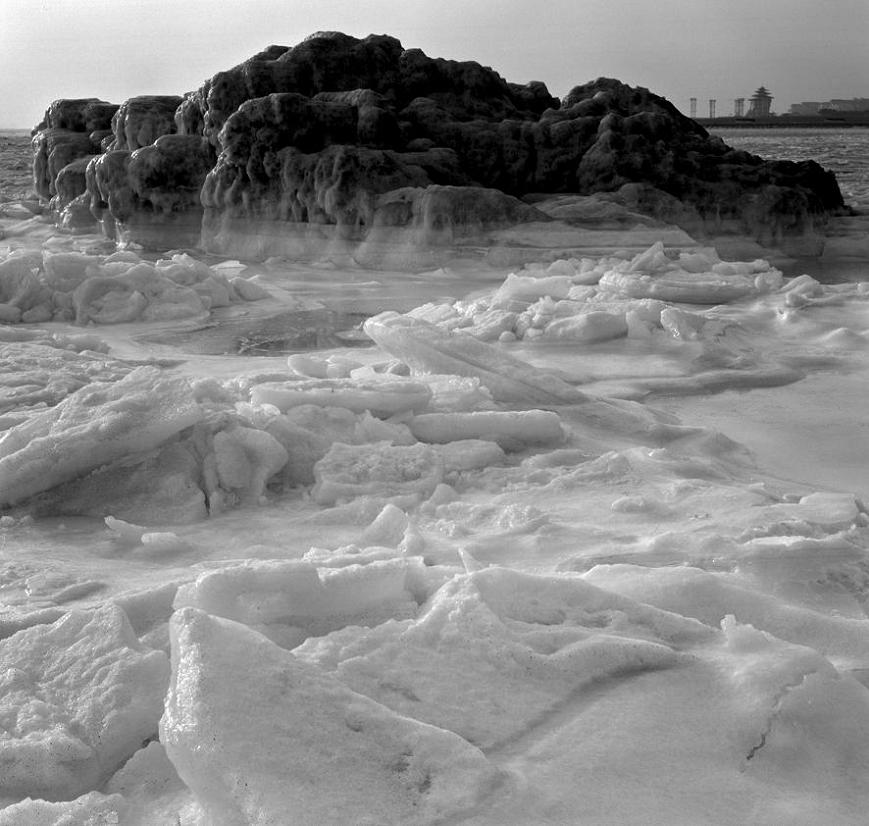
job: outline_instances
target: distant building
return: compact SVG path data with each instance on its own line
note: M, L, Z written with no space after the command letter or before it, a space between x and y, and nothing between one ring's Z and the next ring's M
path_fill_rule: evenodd
M734 117L743 117L744 115L745 98L735 98L734 101Z
M806 101L791 105L789 114L803 116L818 115L823 111L852 112L869 112L869 98L853 98L851 99L834 99L822 102Z
M824 104L820 102L807 101L796 104L792 104L788 112L792 115L808 116L817 115L820 109L824 107Z
M773 97L765 87L761 86L755 92L750 101L750 107L747 114L748 117L770 117L771 104Z
M843 99L834 99L821 105L820 108L831 109L837 111L869 111L869 98L853 98L849 100Z

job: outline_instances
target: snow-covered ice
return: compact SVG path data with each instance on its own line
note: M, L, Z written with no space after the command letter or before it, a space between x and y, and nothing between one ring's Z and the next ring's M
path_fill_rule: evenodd
M101 824L215 826L258 824L404 824L862 823L869 800L869 476L863 412L869 399L869 291L860 283L823 284L806 273L790 279L766 260L725 261L713 250L642 229L648 246L552 260L537 236L540 260L520 267L477 265L418 274L363 271L345 261L248 263L200 259L182 250L151 261L132 249L109 254L81 239L48 238L38 251L20 244L3 253L0 340L0 756L0 824ZM310 330L318 346L303 352L283 331L313 309L320 325L357 311L356 328Z

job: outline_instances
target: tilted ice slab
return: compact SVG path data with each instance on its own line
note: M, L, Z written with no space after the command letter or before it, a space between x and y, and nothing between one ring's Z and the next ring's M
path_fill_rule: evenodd
M204 414L193 397L186 380L164 376L157 368L141 367L115 383L94 383L79 390L54 407L5 432L0 440L0 505L10 505L123 457L153 449L175 434L199 421Z
M179 774L195 795L210 826L344 826L349 822L382 826L424 826L472 807L499 781L500 773L476 747L452 733L405 717L356 692L243 625L186 607L175 614L171 623L173 675L159 736Z
M432 323L386 311L364 322L364 331L384 350L407 363L411 368L422 373L435 373L477 377L497 401L537 405L577 403L587 399L585 395L555 375L538 369L512 356L465 333L445 331Z
M68 799L95 788L156 732L169 675L169 664L164 653L141 646L122 609L110 604L94 612L74 611L50 625L38 625L21 631L0 642L0 681L3 687L0 708L0 796Z
M604 399L583 393L554 373L534 366L511 355L500 346L481 341L463 331L449 331L427 321L408 315L386 312L365 321L364 331L384 350L408 364L414 372L422 375L443 373L476 378L489 390L494 399L503 403L529 406L552 405L575 405L583 421L591 426L623 434L640 434L656 440L674 438L685 434L686 428L679 428L674 418L628 401ZM460 416L455 425L461 430L464 425Z

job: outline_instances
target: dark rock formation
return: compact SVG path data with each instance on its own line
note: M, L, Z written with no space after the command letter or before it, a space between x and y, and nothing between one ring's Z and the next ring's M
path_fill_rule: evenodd
M101 151L101 141L109 128L118 106L95 98L85 99L66 99L53 101L46 111L42 121L33 129L33 174L35 190L40 197L48 201L58 194L56 184L58 176L67 165L82 158L98 155ZM64 198L70 196L69 181L66 181ZM83 188L68 200L84 192Z
M126 150L133 151L141 147L149 146L162 136L176 132L175 114L182 100L181 96L140 96L128 100L121 105L113 117L112 124L113 141L106 147L110 150Z
M199 243L202 215L200 192L204 179L214 161L212 149L203 138L193 135L168 134L160 137L152 144L131 152L127 150L110 150L89 162L86 173L91 212L102 224L105 233L110 237L119 237L118 229L142 245L151 248L195 246Z
M826 215L844 207L834 176L814 163L771 162L731 149L658 95L605 78L575 88L559 103L541 83L514 85L477 63L433 59L382 34L359 39L338 33L320 33L293 47L272 46L232 69L217 74L183 98L135 98L116 112L109 151L89 163L86 178L92 209L111 235L115 225L139 243L168 245L193 234L201 219L203 245L216 251L264 255L302 251L307 243L367 244L395 227L416 244L452 243L469 228L482 233L499 222L544 219L538 211L517 208L515 200L543 193L605 193L622 207L680 224L693 233L743 232L774 246L807 239L813 244ZM98 102L54 103L55 111L35 140L43 198L56 196L59 169L94 148L56 131L58 122L88 128L86 104L96 113ZM65 183L62 205L76 188ZM64 176L80 185L79 169ZM173 229L171 242L160 234Z

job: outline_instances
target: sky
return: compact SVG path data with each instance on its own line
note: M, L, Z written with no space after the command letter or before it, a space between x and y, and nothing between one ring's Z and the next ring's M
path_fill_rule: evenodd
M0 128L30 128L38 122L51 100L64 97L97 97L116 103L141 94L184 94L218 71L232 67L270 44L293 45L315 31L338 30L360 37L372 33L394 35L407 48L419 48L432 57L471 60L490 66L511 82L543 81L553 95L564 96L573 86L605 75L661 94L688 114L690 97L698 98L698 116L707 114L709 98L717 99L717 115L733 114L733 98L749 98L761 84L774 94L773 112L785 113L793 102L869 96L869 2L862 0L541 0L173 0L0 0Z

